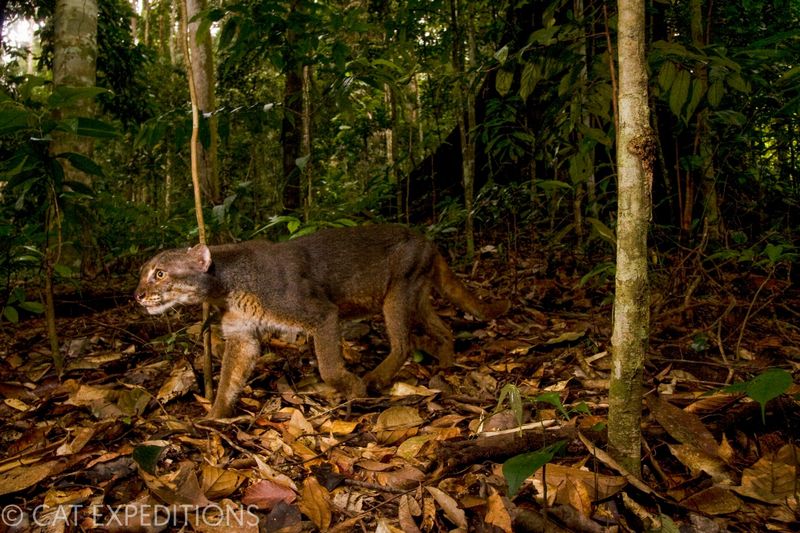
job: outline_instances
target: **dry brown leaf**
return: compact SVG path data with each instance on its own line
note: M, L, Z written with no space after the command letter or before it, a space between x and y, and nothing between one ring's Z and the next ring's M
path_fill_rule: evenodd
M623 476L613 476L600 474L568 466L556 464L549 464L543 469L539 469L534 475L534 478L541 482L544 470L544 476L548 485L555 488L565 487L568 480L579 481L587 488L590 500L603 500L611 497L620 491L628 483ZM570 502L568 497L564 503Z
M593 498L590 495L590 489L587 484L576 478L568 478L567 481L559 491L563 493L569 505L578 511L582 516L587 517L591 516L592 510L592 502ZM557 496L556 502L560 501Z
M203 463L200 468L200 481L201 489L208 498L214 500L226 497L233 493L241 484L247 478L234 471Z
M21 412L28 412L32 407L21 400L16 398L5 398L3 401L5 404L14 409Z
M290 504L296 500L297 494L290 488L274 481L265 479L258 482L246 488L241 501L245 505L253 505L261 509L269 510L274 508L280 502Z
M48 507L57 507L64 504L65 506L78 504L87 501L92 495L92 489L87 487L83 488L70 490L61 490L51 489L46 492L44 498L44 505Z
M379 441L384 444L392 444L411 437L417 434L418 428L423 422L417 410L411 407L405 406L394 406L384 411L379 415L375 425L375 429Z
M389 395L393 397L420 396L433 396L439 393L440 391L435 389L431 389L423 386L413 385L403 382L395 382L390 389Z
M698 475L700 471L707 473L715 483L732 484L732 479L725 462L716 455L710 455L689 444L681 444L677 445L669 445L669 449L675 457L691 470L693 475Z
M800 457L800 447L785 445L775 453L766 455L760 459L751 467L744 470L742 476L741 485L732 489L741 495L772 504L787 503L796 510L798 504L796 495L798 474L797 458Z
M440 489L435 487L429 486L425 488L431 495L450 521L457 526L465 530L467 529L467 524L465 512L459 507L457 501Z
M418 469L410 466L405 466L399 469L383 472L376 472L375 479L380 485L392 487L398 489L410 489L415 487L424 481L425 477L424 473Z
M415 459L425 444L435 439L435 435L430 434L418 435L407 439L400 444L397 449L397 456L398 456L410 461Z
M398 519L402 530L406 533L422 533L413 517L415 516L420 516L422 511L416 500L406 494L401 496L398 509Z
M280 410L281 413L286 413L290 414L290 419L283 424L285 429L293 438L297 438L308 435L314 435L315 431L312 425L307 421L302 412L295 408L287 407Z
M351 421L339 420L327 420L321 424L319 431L335 435L349 435L355 430L359 423L359 420Z
M714 515L728 514L735 512L742 506L742 501L727 488L719 486L713 486L691 495L685 499L680 503L688 508L707 514Z
M156 476L149 474L142 469L138 469L139 474L151 491L162 501L170 505L190 505L200 507L205 507L211 503L202 492L195 470L195 465L190 461L182 461L176 471L160 476Z
M421 498L423 502L422 509L422 521L420 525L420 529L427 532L432 530L435 523L436 506L433 498L429 496Z
M95 428L87 427L79 427L75 429L74 437L71 442L63 444L57 449L56 454L58 456L65 456L75 454L79 452L91 440L95 433Z
M187 393L195 383L195 374L190 364L186 360L182 360L180 363L173 367L168 378L164 382L157 393L156 398L160 403L166 403Z
M305 515L322 531L326 531L330 526L332 518L330 496L328 490L321 486L314 476L306 478L304 482L299 505L301 512Z
M60 468L60 461L49 461L32 465L20 466L0 474L0 495L10 494L30 487L49 477L56 470Z
M701 414L704 413L717 413L740 399L740 395L718 392L707 396L702 396L687 406L684 410L685 412Z
M491 486L489 488L489 496L487 500L487 511L484 518L485 522L493 525L503 531L512 531L512 519L510 514L501 495Z
M680 443L693 446L708 456L718 456L718 444L711 433L697 416L673 405L653 393L645 398L646 402L651 414L668 433Z

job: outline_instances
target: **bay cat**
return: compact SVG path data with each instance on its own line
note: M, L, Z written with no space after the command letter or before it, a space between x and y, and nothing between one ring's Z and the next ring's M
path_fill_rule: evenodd
M222 308L222 332L226 341L217 395L209 416L217 418L229 416L261 352L260 339L269 330L302 330L312 335L320 374L325 382L349 397L364 397L368 386L378 388L387 385L404 363L412 347L412 327L419 327L433 344L430 350L442 367L453 365L453 334L435 312L430 297L432 288L462 309L481 319L489 319L504 313L509 307L508 301L483 302L472 295L450 269L432 241L401 225L374 225L348 228L328 229L281 243L258 240L230 244L174 249L161 252L142 266L135 298L151 314L160 314L176 305L207 302ZM347 370L341 354L340 320L366 316L382 311L390 344L390 354L362 379Z

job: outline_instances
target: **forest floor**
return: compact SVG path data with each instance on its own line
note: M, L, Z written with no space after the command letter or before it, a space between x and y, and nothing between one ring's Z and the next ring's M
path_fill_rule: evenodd
M787 374L763 372L775 366L797 375L800 361L800 289L785 274L709 267L691 253L652 274L652 333L646 369L641 481L623 470L605 453L613 280L598 276L581 284L582 269L569 251L550 250L511 261L485 257L465 278L476 294L512 299L512 311L492 323L480 323L437 301L437 308L456 333L457 366L439 373L423 356L407 363L383 397L341 399L320 382L306 338L270 340L238 405L236 418L220 421L203 419L210 404L202 398L198 311L186 309L155 317L146 316L130 299L134 276L111 284L119 299L98 303L87 293L62 304L57 326L67 364L61 380L54 374L44 319L32 318L0 330L0 443L0 531L260 531L381 531L799 531L798 468L800 425L797 384L780 382ZM388 350L380 319L348 323L344 353L354 371L362 372L376 365ZM742 382L752 384L723 392L724 386ZM512 495L508 482L520 487ZM529 476L536 464L548 462Z

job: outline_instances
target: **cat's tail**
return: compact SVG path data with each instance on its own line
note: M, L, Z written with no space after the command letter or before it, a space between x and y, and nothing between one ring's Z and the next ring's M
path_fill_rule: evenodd
M489 302L483 301L474 296L449 267L443 257L437 252L434 259L435 281L437 291L460 308L482 320L490 320L506 313L510 307L510 301L505 299L497 299Z

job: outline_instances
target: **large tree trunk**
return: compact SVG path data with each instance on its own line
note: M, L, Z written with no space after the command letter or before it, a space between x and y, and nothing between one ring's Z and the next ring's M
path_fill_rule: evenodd
M612 342L613 352L609 399L609 444L611 454L634 475L640 475L641 450L640 431L642 400L642 378L649 333L649 297L647 267L647 232L651 205L649 194L655 156L656 143L649 122L647 67L645 57L645 37L644 0L618 0L618 50L619 72L618 98L619 128L617 138L618 191L618 211L616 277Z
M53 84L56 88L64 86L79 87L93 87L96 81L97 37L97 24L98 10L96 0L57 0L54 18L54 39ZM54 154L65 152L75 152L91 157L93 144L91 137L82 137L62 132L54 132L52 150ZM86 118L95 114L94 98L75 99L60 109L61 118L82 116ZM91 177L69 165L65 165L65 179L91 186Z
M199 164L198 169L201 189L206 199L213 205L221 204L221 188L217 170L217 119L215 114L216 106L214 89L215 81L213 57L210 30L207 28L205 35L198 35L199 20L188 23L190 54L198 107L201 117L206 117L209 134L207 144L201 143L198 147ZM206 8L206 0L186 0L187 17L189 21L199 13Z

